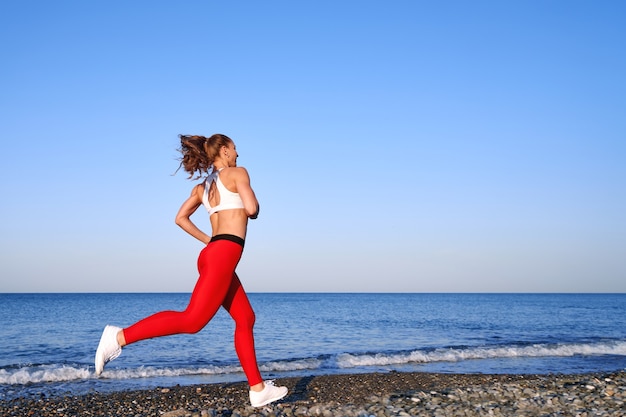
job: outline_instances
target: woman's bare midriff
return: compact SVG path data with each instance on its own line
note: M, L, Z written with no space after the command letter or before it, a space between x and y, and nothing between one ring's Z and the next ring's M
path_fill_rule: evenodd
M245 239L246 235L248 219L244 209L231 209L225 210L213 214L210 218L212 229L212 236L223 234L228 234L240 237L240 238Z

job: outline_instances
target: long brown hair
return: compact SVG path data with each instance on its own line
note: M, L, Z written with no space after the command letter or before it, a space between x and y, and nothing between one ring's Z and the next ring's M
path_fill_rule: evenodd
M204 136L194 135L179 135L181 142L181 146L179 150L181 154L179 169L182 167L189 175L190 180L197 172L197 176L194 179L201 177L204 173L208 173L219 153L222 146L228 146L233 142L228 136L221 134L214 134L208 138Z

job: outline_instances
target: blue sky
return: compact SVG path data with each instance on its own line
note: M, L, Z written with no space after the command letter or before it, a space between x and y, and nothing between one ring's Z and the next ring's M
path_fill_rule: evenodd
M2 141L0 227L0 292L130 292L191 291L197 277L195 263L201 245L174 225L174 216L195 183L176 171L178 134L228 134L237 144L240 165L247 167L262 208L260 218L252 222L239 272L247 291L448 292L626 292L626 3L619 1L402 1L136 2L4 1L0 6L1 55L0 136ZM209 228L207 214L199 210L194 219L201 228Z

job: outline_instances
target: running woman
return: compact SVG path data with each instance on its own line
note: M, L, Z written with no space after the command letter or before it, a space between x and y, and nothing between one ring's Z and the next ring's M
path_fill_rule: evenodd
M259 407L283 398L288 392L286 387L275 386L272 381L263 381L257 363L254 344L253 328L255 315L242 285L235 271L242 254L247 230L248 219L256 219L259 212L259 204L251 187L249 175L245 168L237 166L237 152L234 142L226 135L216 134L210 137L181 135L181 167L188 173L190 179L196 175L196 179L207 173L207 179L194 187L189 198L183 203L176 217L176 224L192 236L206 245L200 253L198 261L199 277L185 311L163 311L147 317L124 329L108 325L104 329L95 357L95 373L100 376L106 363L118 357L123 347L141 340L183 333L196 333L203 329L221 307L225 308L235 321L234 339L236 352L250 386L249 397L252 406ZM203 232L189 218L202 204L209 213L212 232L211 237Z

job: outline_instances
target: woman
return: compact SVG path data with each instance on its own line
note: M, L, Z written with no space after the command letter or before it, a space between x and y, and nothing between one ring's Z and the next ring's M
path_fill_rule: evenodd
M252 406L258 407L283 398L287 393L287 388L274 386L271 381L263 381L258 368L254 347L253 329L255 315L235 270L242 254L247 228L248 219L256 219L260 207L251 186L247 171L236 164L238 155L233 141L225 135L216 134L210 137L181 135L181 165L191 178L195 175L209 174L204 182L194 187L189 198L183 203L176 217L176 222L182 229L206 245L199 255L198 263L199 277L187 307L183 312L163 311L143 319L129 327L123 329L113 326L106 326L97 349L95 360L96 374L100 375L105 364L121 355L121 347L146 339L181 333L196 333L206 326L220 307L224 307L235 321L235 348L240 362L250 386L250 399ZM211 236L204 233L191 221L190 216L203 204L209 213L212 230Z

